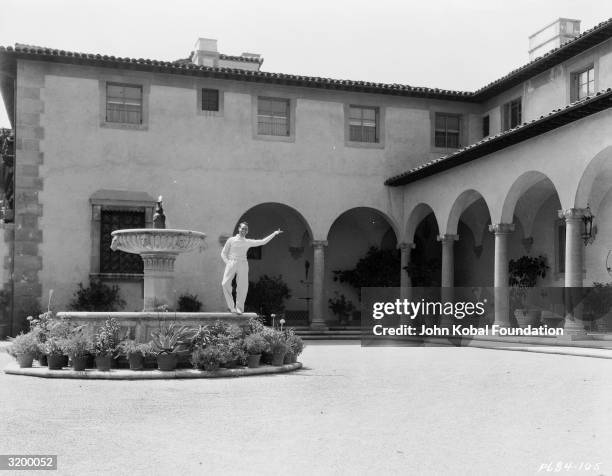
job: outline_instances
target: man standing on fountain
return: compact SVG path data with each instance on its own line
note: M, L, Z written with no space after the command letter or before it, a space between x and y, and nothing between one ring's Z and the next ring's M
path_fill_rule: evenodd
M260 240L249 239L245 238L248 233L248 224L245 222L240 222L238 229L238 234L228 239L222 249L221 256L226 265L222 282L223 293L230 311L239 314L243 312L248 289L248 269L247 252L249 248L265 245L283 231L279 229L270 235ZM232 293L232 281L235 275L237 284L235 305Z

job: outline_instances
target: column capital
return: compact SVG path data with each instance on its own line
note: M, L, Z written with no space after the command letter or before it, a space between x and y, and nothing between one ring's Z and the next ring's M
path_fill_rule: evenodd
M446 243L456 241L460 238L457 234L442 234L437 236L437 241L444 243L442 244Z
M582 220L585 215L586 209L580 208L571 208L563 210L558 210L558 217L567 220L565 221L572 220Z
M408 250L415 249L416 245L413 243L401 242L397 244L397 248L401 250Z
M322 248L329 245L327 240L312 240L311 245L315 248Z
M512 223L495 223L497 224L493 224L489 225L489 231L495 234L507 234L512 233L515 229L515 225Z

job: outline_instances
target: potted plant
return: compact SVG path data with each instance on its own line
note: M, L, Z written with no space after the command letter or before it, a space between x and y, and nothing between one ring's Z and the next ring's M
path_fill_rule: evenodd
M102 371L109 371L111 366L111 362L117 347L118 342L119 326L117 320L113 318L109 318L105 322L96 335L94 348L96 368Z
M193 351L191 359L194 368L210 371L214 371L218 369L224 357L221 349L216 345L210 345L206 347L198 347Z
M528 292L528 288L532 288L536 286L538 277L544 278L548 268L545 257L541 255L536 257L523 256L515 260L509 260L509 284L513 289L511 294L512 300L512 307L515 309L514 314L520 327L526 327L530 325L538 325L540 320L541 312L539 309L526 309L525 305Z
M284 361L285 364L296 363L297 361L297 357L302 353L304 345L302 339L294 333L293 329L286 329L285 339L288 349Z
M178 356L177 351L191 339L193 333L187 326L179 326L174 323L172 323L167 326L162 326L151 333L152 337L151 346L152 352L156 355L158 368L163 371L171 371L177 368L178 360Z
M47 322L47 340L53 339L58 346L62 347L64 340L69 337L77 330L77 326L72 322L63 318L56 318L50 317ZM68 366L68 356L62 349L61 357L56 357L62 359L61 367Z
M50 370L61 370L66 363L66 357L64 354L62 346L62 339L57 337L49 337L42 346L42 350L47 358L47 365Z
M21 368L31 367L35 356L39 350L38 340L36 334L32 331L26 333L22 333L11 340L12 345L8 348L8 352L11 356L15 357L18 363Z
M274 329L268 329L264 336L268 344L269 351L272 355L271 364L275 366L279 366L283 365L284 358L288 348L285 338L282 332Z
M228 360L227 364L226 364L228 368L234 368L245 363L247 356L243 346L243 341L240 339L229 339L227 343Z
M128 359L130 370L142 370L144 367L145 357L151 353L151 343L139 343L131 339L126 339L119 344L118 349L121 355L123 355Z
M30 331L33 332L37 339L39 349L36 353L35 359L36 358L41 366L47 366L47 360L43 350L43 345L47 339L49 322L52 318L52 313L49 311L44 313L40 313L37 318L30 316L27 317L30 327Z
M268 349L268 343L262 334L258 332L249 335L245 337L243 344L247 354L247 364L249 368L255 368L259 367L260 362L261 354Z
M60 345L64 353L70 357L72 361L73 370L78 371L83 371L86 369L89 357L93 351L94 346L92 341L88 336L84 334L81 327L69 336L61 340Z

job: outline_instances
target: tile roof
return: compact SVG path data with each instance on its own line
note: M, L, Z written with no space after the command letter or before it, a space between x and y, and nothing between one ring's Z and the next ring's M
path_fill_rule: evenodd
M139 58L120 57L96 54L75 52L27 45L16 44L14 48L0 46L0 65L4 59L15 58L73 64L81 64L104 67L133 69L165 73L189 75L205 77L269 83L316 88L417 97L438 98L452 100L469 101L473 93L434 88L416 87L399 84L389 84L361 81L345 80L239 69L201 66L181 61L173 62Z
M612 88L608 89L559 109L554 110L546 115L493 136L486 137L480 141L458 150L449 155L432 160L411 169L406 172L389 178L385 181L385 185L394 186L404 185L441 172L487 155L510 146L524 141L593 114L612 107Z
M612 18L599 24L570 41L474 92L450 90L436 88L418 87L407 85L336 79L228 68L215 68L195 65L182 59L172 62L138 58L140 59L74 52L43 47L18 44L13 47L0 47L0 60L4 57L28 58L36 60L92 65L106 67L126 68L168 73L280 84L286 85L413 97L434 98L476 103L484 101L582 52L612 37ZM242 61L260 61L256 58L219 55L222 59Z

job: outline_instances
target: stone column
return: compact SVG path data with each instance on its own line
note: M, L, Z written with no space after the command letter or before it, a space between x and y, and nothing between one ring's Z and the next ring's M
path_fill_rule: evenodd
M441 282L441 287L446 287L450 288L454 286L454 242L458 240L458 235L448 234L438 235L438 241L440 241L442 245L442 259Z
M581 310L579 304L581 291L568 289L569 288L582 288L583 284L583 261L584 245L582 237L583 220L585 209L572 208L565 210L560 210L558 213L559 218L565 219L566 229L565 258L565 288L567 289L566 296L566 316L564 330L565 337L574 338L581 335L585 335L584 325L581 319Z
M410 251L415 248L415 244L403 242L398 244L401 253L400 266L400 281L401 295L402 299L408 298L409 293L409 289L412 285L411 279L405 268L410 262Z
M316 240L311 243L314 249L313 256L313 283L312 314L310 327L314 329L327 329L324 318L326 305L324 298L324 277L325 265L324 261L325 247L329 243L324 240Z
M495 324L504 327L510 327L509 302L509 271L508 248L508 237L514 230L514 224L508 223L498 223L489 226L489 231L494 233L495 239L494 272L494 294Z
M458 235L448 234L439 235L437 239L441 242L442 248L441 290L440 298L442 303L453 302L454 300L454 292L453 288L454 284L454 244L458 239ZM447 327L457 323L453 316L442 315L440 319L440 326Z
M145 253L141 254L144 266L144 311L153 311L159 306L168 305L171 310L174 309L175 304L174 299L174 265L177 255L173 253Z

